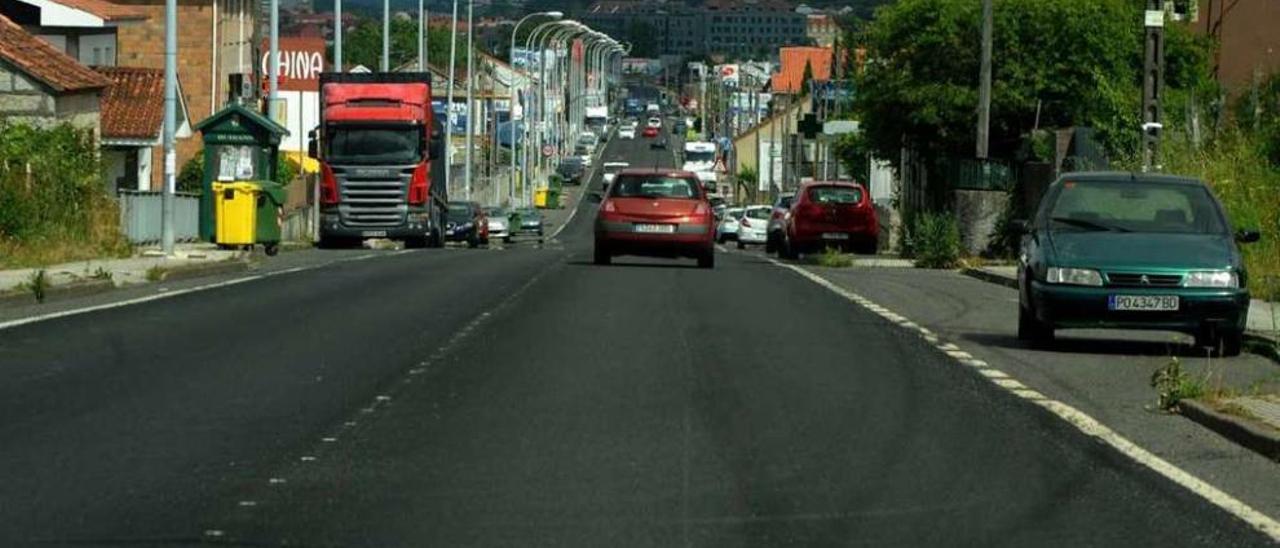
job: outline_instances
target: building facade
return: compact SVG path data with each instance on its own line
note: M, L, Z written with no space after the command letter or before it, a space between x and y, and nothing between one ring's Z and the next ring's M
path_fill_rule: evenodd
M110 84L106 79L47 42L31 34L5 16L0 15L0 119L45 127L65 123L92 131L96 140L100 133L100 106L101 92Z
M685 56L725 56L732 59L771 57L779 46L807 44L807 16L797 12L788 4L780 0L708 0L698 7L691 7L680 0L601 0L590 7L582 17L583 22L596 29L624 40L638 41L632 34L639 32L649 33L658 51Z

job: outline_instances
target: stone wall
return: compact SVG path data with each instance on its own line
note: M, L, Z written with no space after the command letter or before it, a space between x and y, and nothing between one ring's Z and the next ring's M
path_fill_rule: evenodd
M8 63L0 62L0 117L10 121L27 123L42 127L49 127L66 121L78 127L92 129L96 141L100 136L100 94L98 90L55 96L42 84L34 80Z

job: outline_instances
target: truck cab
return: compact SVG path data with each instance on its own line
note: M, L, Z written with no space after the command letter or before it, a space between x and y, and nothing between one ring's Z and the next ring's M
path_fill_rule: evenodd
M715 192L717 179L714 169L716 160L716 145L711 142L694 141L684 144L682 169L696 174L699 180L708 192Z
M448 197L441 177L431 169L433 160L441 156L443 129L432 113L429 75L425 73L323 73L321 77L321 118L311 155L321 162L320 201L320 237L322 246L353 243L366 238L387 238L405 241L406 247L443 246L444 219Z

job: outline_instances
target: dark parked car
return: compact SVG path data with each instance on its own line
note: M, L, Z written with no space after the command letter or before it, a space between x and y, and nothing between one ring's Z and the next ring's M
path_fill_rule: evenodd
M557 168L557 173L563 180L564 184L576 185L581 184L585 171L585 164L580 157L565 157L561 162Z
M512 221L511 228L512 231L524 234L535 234L542 237L544 233L544 220L541 212L535 208L520 208L513 211L511 217Z
M474 248L488 243L488 221L483 209L477 202L449 202L446 220L446 241L467 242L468 246Z
M1117 328L1179 331L1194 335L1198 346L1211 347L1219 356L1239 354L1250 301L1246 273L1237 244L1258 241L1259 233L1252 230L1233 231L1223 209L1206 184L1194 179L1161 175L1121 173L1073 173L1059 178L1047 191L1032 222L1015 223L1025 230L1019 272L1019 338L1038 344L1049 343L1059 328Z

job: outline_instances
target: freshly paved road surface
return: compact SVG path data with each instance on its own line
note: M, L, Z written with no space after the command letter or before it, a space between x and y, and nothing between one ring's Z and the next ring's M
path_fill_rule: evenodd
M108 545L485 546L1180 545L1239 546L1264 544L1266 539L1236 519L1039 410L1004 394L911 336L795 274L746 254L722 254L714 271L697 270L691 263L622 258L613 268L590 266L590 203L588 199L554 246L500 250L428 250L326 266L167 299L0 330L0 546ZM652 151L640 141L612 143L610 151L640 162L671 162L670 151Z

